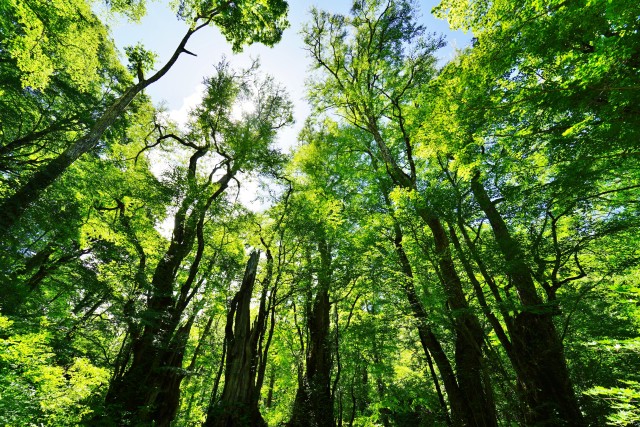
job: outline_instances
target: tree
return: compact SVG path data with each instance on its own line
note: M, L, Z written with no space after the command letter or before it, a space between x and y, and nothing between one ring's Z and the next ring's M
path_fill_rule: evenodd
M367 132L374 141L372 155L383 165L393 185L411 192L417 192L420 186L413 151L414 135L406 120L408 102L423 86L434 72L432 52L442 44L442 40L421 38L424 29L415 23L410 2L356 2L352 11L354 17L350 18L313 11L313 24L306 31L305 40L316 65L326 76L313 87L314 97L320 106L334 108L353 125ZM448 236L443 226L438 209L423 201L416 204L416 212L430 229L435 243L434 248L442 283L453 318L456 331L456 361L458 378L449 391L455 422L482 425L495 425L493 407L481 374L483 338L483 331L477 318L469 309L450 251ZM353 31L353 36L349 38L347 28Z
M512 339L511 357L531 412L527 416L527 423L555 422L582 425L584 421L573 391L561 344L552 319L562 305L557 298L558 291L585 277L588 270L580 260L587 246L604 230L615 233L625 228L620 218L612 219L611 225L597 224L583 209L628 211L625 205L594 207L590 202L601 192L634 191L631 182L613 184L607 172L613 163L625 170L626 152L617 123L625 123L627 132L637 129L635 119L628 115L627 100L617 94L617 84L627 80L635 65L624 58L629 50L604 51L603 46L609 43L624 45L631 39L621 38L615 29L625 25L626 13L616 14L603 3L568 5L558 2L519 5L518 17L510 15L512 5L480 3L470 10L456 2L443 2L435 9L454 26L473 30L476 37L473 48L447 67L440 78L444 92L433 122L441 124L439 154L443 168L460 177L460 186L468 185L478 206L491 226L497 247L504 258L502 269L518 292L519 305L516 317L503 316ZM568 226L576 231L574 237L561 232ZM613 87L608 79L612 74L620 79ZM522 213L511 214L510 206L519 206ZM523 233L528 227L531 240L523 241ZM449 111L457 123L443 118ZM601 96L595 103L593 95L598 89ZM528 216L520 207L531 207ZM597 24L585 27L586 20ZM538 294L540 289L547 301Z
M176 62L182 53L193 54L186 49L187 43L193 34L212 23L219 27L227 39L232 42L234 50L239 50L243 45L255 42L261 42L271 46L279 40L283 29L287 25L285 17L288 4L282 0L270 0L252 8L252 2L247 5L243 2L221 1L214 4L200 4L196 2L185 2L180 5L180 15L190 23L190 27L167 62L156 72L149 77L144 76L152 66L151 57L139 49L130 49L129 54L138 82L124 89L123 94L101 111L98 118L84 135L76 139L59 155L42 167L26 182L2 202L0 220L0 234L4 235L23 214L27 207L39 198L42 192L48 187L74 162L84 154L94 149L106 131L127 108L134 98L147 87L164 76Z
M181 369L187 339L196 313L187 313L191 302L200 289L206 277L199 278L207 244L205 226L215 206L239 171L267 172L276 168L283 157L270 148L276 131L290 121L290 104L280 88L270 79L258 80L255 75L255 67L235 75L225 63L220 63L215 76L206 81L207 89L201 106L193 111L193 121L187 134L182 136L159 129L158 141L171 140L192 151L185 177L181 178L184 193L176 212L171 240L167 249L156 265L150 284L150 293L141 321L140 335L132 337L131 363L110 385L107 400L119 422L143 422L169 423L174 417L178 408L180 383L184 375ZM246 113L239 121L231 117L232 106L240 99L245 99L254 104L254 110ZM214 155L210 161L217 162L203 177L198 168L209 156Z

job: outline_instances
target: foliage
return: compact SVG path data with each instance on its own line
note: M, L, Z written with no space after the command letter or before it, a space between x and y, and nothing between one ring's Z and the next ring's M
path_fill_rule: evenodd
M639 383L632 381L624 381L624 387L608 388L598 386L588 390L585 394L593 397L597 399L606 399L612 402L610 405L615 412L607 417L608 421L607 425L624 426L633 425L640 420L640 414L637 409L637 404L640 398Z
M0 370L2 379L1 422L6 425L69 425L78 424L92 412L92 404L100 395L109 378L108 370L94 365L85 357L77 357L68 366L59 366L56 362L56 353L50 342L53 337L45 331L33 333L21 333L13 326L14 322L6 317L1 317L3 337L0 341L2 349L0 356ZM42 327L46 326L47 318L41 318Z
M52 74L61 72L67 74L70 80L81 90L87 90L100 64L99 51L106 40L106 33L101 23L93 14L86 1L73 1L63 0L52 2L45 2L37 1L11 1L3 3L3 19L2 32L9 55L16 63L17 68L21 71L21 83L23 87L30 87L36 90L42 90L48 86Z
M0 3L0 197L5 204L81 141L93 140L30 201L0 242L0 425L213 425L216 408L232 402L229 366L240 366L256 388L250 405L268 425L385 426L475 425L478 420L458 418L456 394L471 382L496 405L482 413L487 425L637 425L640 421L640 318L638 121L639 5L631 0L527 1L442 0L433 10L452 27L473 32L473 43L439 68L435 55L445 40L417 23L418 3L410 0L357 0L345 16L313 8L302 36L313 65L307 92L313 109L290 156L274 148L278 131L292 122L292 105L278 77L261 77L257 61L246 70L234 70L223 60L204 81L206 91L184 127L171 122L140 92L163 75L186 49L186 40L203 25L216 24L236 52L251 42L277 43L288 24L286 1L175 0L174 9L191 27L169 63L155 67L155 55L140 45L125 48L128 64L121 64L107 30L83 0L11 0ZM230 324L249 252L260 251L253 293L245 295L244 326ZM262 181L268 207L253 213L236 200L250 178ZM228 346L245 325L252 332L251 363L245 365ZM136 19L144 13L144 1L107 1L108 10ZM169 159L162 174L153 174L159 157Z

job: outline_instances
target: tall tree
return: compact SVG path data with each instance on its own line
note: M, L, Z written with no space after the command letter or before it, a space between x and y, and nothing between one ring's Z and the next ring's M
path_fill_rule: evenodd
M139 336L133 338L131 364L110 386L107 401L123 422L142 421L167 425L175 416L179 401L179 388L183 375L181 370L186 342L194 319L193 314L187 314L187 309L203 280L197 280L206 247L205 222L209 219L212 206L222 198L226 189L239 171L267 172L277 167L283 157L270 147L276 131L290 120L290 104L280 88L270 79L258 80L254 68L236 75L223 63L218 66L217 75L207 80L207 90L201 106L194 110L190 132L182 136L160 130L159 141L172 140L186 148L194 150L190 157L184 181L184 195L175 215L171 240L165 254L156 265L150 285L150 294L143 318L144 327ZM237 121L231 117L232 108L240 98L253 103L256 108ZM198 168L208 156L214 155L212 160L219 162L202 177ZM180 270L187 270L187 275L180 274Z
M83 155L96 147L105 132L124 112L135 97L147 87L163 77L173 67L182 53L193 54L185 48L193 34L210 24L218 26L227 39L232 43L234 50L240 50L242 46L255 42L261 42L271 46L279 41L283 30L287 25L286 17L287 3L283 0L269 0L254 8L253 2L217 1L213 4L196 2L182 2L178 13L189 22L190 27L179 43L169 60L156 72L148 77L144 76L153 66L153 56L140 47L128 50L132 69L136 74L138 82L128 86L118 98L100 112L97 119L86 133L73 141L56 157L38 169L34 175L11 195L7 196L0 206L0 235L4 235L23 214L29 205L38 200L42 192L47 188L74 162Z
M635 35L628 38L617 30L628 24L629 14L637 6L619 4L612 8L603 2L567 4L562 2L524 3L514 15L514 6L506 2L478 3L471 9L461 2L443 0L436 10L456 28L472 29L476 37L473 47L448 67L440 77L444 90L441 106L433 117L435 125L441 122L442 158L451 157L443 164L464 176L478 206L488 221L504 263L502 269L516 289L520 307L513 319L505 319L512 341L512 362L522 384L524 398L530 408L527 423L565 423L569 425L585 425L572 387L561 341L551 317L559 314L558 291L585 277L588 271L580 261L584 248L600 234L618 232L628 226L629 207L619 198L609 206L591 204L602 193L612 194L637 191L629 173L636 161L627 155L633 150L624 143L628 133L637 132L638 125L628 106L635 91L625 89L633 86L632 73L639 65L629 60ZM596 210L625 213L599 221L589 217L587 205ZM622 179L614 183L609 175L612 166L623 170ZM561 235L562 227L574 227L577 236ZM522 239L525 228L531 229L528 243ZM458 122L443 120L448 111ZM514 215L508 209L520 205L520 212ZM611 44L619 47L612 50L605 47Z
M415 135L406 120L408 104L435 72L433 51L442 45L441 39L428 40L421 37L425 30L414 22L411 2L372 2L354 2L352 18L314 11L312 25L306 29L305 40L316 65L325 75L312 86L312 92L319 105L335 108L349 122L367 132L375 143L373 153L384 166L394 186L418 193L419 183L413 149ZM459 392L452 390L448 393L450 399L459 398L452 408L461 412L454 414L454 419L473 425L496 425L494 409L482 377L482 348L484 344L483 331L477 318L469 308L450 250L448 236L442 223L438 209L424 201L416 204L416 212L430 229L435 243L434 248L443 286L452 315L456 332L456 364L458 377L455 385Z

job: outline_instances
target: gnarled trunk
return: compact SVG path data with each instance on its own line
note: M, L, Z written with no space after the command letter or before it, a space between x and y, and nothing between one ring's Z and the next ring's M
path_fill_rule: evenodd
M194 320L192 316L185 325L174 327L172 333L167 332L163 333L145 328L141 336L133 345L132 351L133 359L130 367L120 376L113 380L107 394L106 403L113 420L120 425L143 425L168 426L176 414L179 406L179 394L180 384L184 376L182 366L186 344ZM170 328L170 324L163 326Z
M254 427L267 426L260 413L258 403L261 384L256 381L260 365L259 361L260 357L258 342L265 332L266 306L265 308L266 291L262 292L260 307L255 323L251 325L250 307L251 299L255 282L259 258L259 252L253 252L247 264L243 280L240 288L232 300L227 317L225 336L227 351L224 388L220 400L211 404L208 411L205 427L222 427L249 426ZM265 290L268 283L268 279L265 283Z
M332 366L330 333L330 309L329 288L331 281L331 259L330 250L326 241L322 236L319 243L319 248L321 263L320 270L318 274L318 288L308 320L309 330L309 341L305 373L299 385L293 407L291 418L288 425L292 427L330 427L335 426L333 411L333 397L331 393L331 370Z

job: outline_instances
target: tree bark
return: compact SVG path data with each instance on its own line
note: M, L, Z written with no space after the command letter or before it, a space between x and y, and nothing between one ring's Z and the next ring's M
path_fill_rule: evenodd
M305 374L297 391L289 424L290 427L330 427L335 426L335 420L333 414L333 401L331 393L331 350L332 344L330 338L330 311L329 288L331 281L331 258L330 249L323 235L318 245L321 260L318 276L318 288L308 320L309 328L309 340Z
M471 181L471 189L478 204L489 220L498 246L506 262L505 269L516 289L522 306L521 311L515 316L511 330L511 336L514 367L520 380L524 397L531 411L526 415L528 425L551 425L584 426L585 423L577 401L569 375L561 341L558 336L553 320L552 309L546 306L536 290L532 274L527 264L521 247L511 235L505 222L488 195L477 173Z
M264 318L266 310L262 300L256 322L252 327L251 322L250 307L253 290L256 278L259 256L259 252L253 252L248 261L241 286L232 301L227 318L225 333L225 340L227 344L227 354L225 374L225 381L221 399L210 405L204 427L232 427L249 426L254 427L267 426L259 411L257 395L259 394L259 388L256 383L259 354L258 349L258 342L260 335L264 334L264 322L260 322L260 318Z

